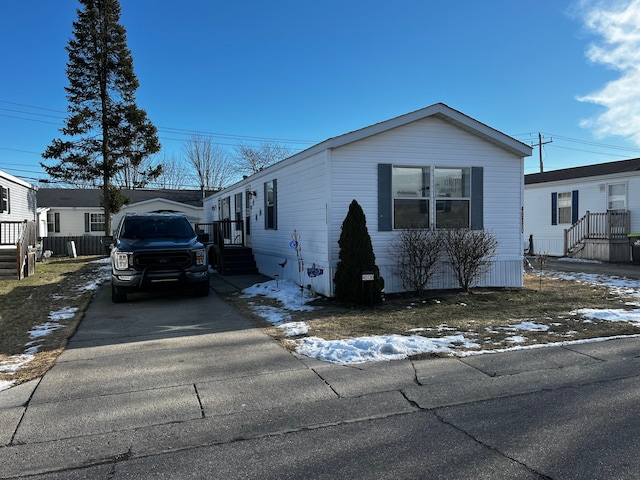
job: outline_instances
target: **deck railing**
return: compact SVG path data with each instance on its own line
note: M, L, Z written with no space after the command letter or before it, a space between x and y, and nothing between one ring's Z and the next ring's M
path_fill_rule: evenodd
M244 222L241 220L221 220L208 223L195 223L196 232L208 234L211 242L217 245L221 248L232 245L235 246L244 246L245 242L244 233Z
M10 221L0 222L0 245L15 247L16 257L16 267L18 278L21 279L25 276L25 267L28 262L28 256L32 253L35 257L36 233L36 225L34 221L25 220L23 221ZM29 271L33 267L30 263Z
M585 240L590 239L613 240L622 239L626 239L630 229L630 216L628 211L611 211L603 213L592 213L587 211L584 216L569 228L564 230L564 243L566 256Z
M8 245L15 246L18 242L28 221L4 221L0 222L0 245Z

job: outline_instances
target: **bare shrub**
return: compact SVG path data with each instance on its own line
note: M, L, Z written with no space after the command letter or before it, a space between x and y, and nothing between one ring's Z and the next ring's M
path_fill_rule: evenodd
M444 250L448 257L448 261L453 270L460 287L468 292L477 280L482 276L487 273L492 263L498 244L496 237L487 230L473 230L466 228L460 229L450 229L440 230L438 234Z
M428 283L434 272L434 267L442 257L442 250L438 234L429 229L407 229L401 231L398 235L390 244L390 252L397 258L398 270L404 288L409 291L413 291L417 295L426 289Z

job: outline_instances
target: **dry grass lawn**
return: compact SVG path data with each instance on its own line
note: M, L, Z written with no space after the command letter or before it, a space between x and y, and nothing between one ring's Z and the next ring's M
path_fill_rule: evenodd
M0 280L0 359L0 380L14 381L19 384L43 375L54 363L57 357L64 349L70 336L74 333L95 291L82 288L96 279L97 271L102 265L88 262L101 257L82 257L74 259L66 258L53 258L37 264L35 274L22 280ZM50 314L68 308L78 308L70 318L55 322L60 326L43 337L35 337L33 333L51 321ZM6 366L14 362L31 347L38 346L38 350L33 359L14 374L3 370L2 365Z
M526 274L524 289L506 290L477 289L471 295L453 291L434 291L423 297L388 296L383 305L373 308L360 308L341 304L332 299L319 298L311 304L317 307L313 311L291 312L291 321L304 321L309 327L308 336L317 336L329 340L363 336L418 333L431 338L459 333L481 345L483 349L510 347L514 331L508 326L525 321L548 326L548 331L526 331L524 345L640 333L640 328L629 323L616 323L596 320L588 322L570 312L580 308L632 309L631 299L614 294L605 286L597 286L533 274ZM41 376L52 366L74 332L95 291L82 287L102 276L99 272L105 265L90 262L100 257L85 257L74 259L54 259L38 264L36 274L21 281L0 280L0 378L18 384ZM236 294L223 297L243 314L254 321L290 349L292 344L284 336L283 330L272 326L252 312L251 303L278 306L276 301L266 298L246 298ZM30 333L37 327L47 323L51 313L69 307L79 309L70 318L59 321L60 327L36 341ZM39 349L34 358L15 374L1 369L26 351L34 340Z
M619 335L640 334L640 328L630 323L587 320L570 312L582 308L631 310L635 307L628 304L632 299L613 294L606 286L593 285L532 274L526 274L524 289L477 289L471 294L464 294L457 291L434 291L423 297L388 296L383 305L373 308L360 308L343 305L333 300L321 298L310 303L316 307L313 311L291 311L291 322L304 321L309 329L307 336L314 336L329 340L364 336L417 333L429 337L441 337L459 333L481 345L483 349L498 349L514 346L513 335L522 334L518 345L540 344L570 340L576 340ZM259 322L266 323L252 312L247 300L236 294L228 296L227 300L243 313ZM517 332L508 327L521 322L531 322L549 327L546 331ZM270 335L290 346L283 330L265 325ZM260 304L278 306L273 299L253 297L250 301Z

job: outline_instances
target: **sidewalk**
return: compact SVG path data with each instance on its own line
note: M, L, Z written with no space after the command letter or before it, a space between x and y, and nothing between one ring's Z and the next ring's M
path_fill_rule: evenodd
M78 330L56 364L43 378L0 393L0 478L111 464L162 454L294 432L304 432L425 412L453 412L453 406L464 407L480 402L637 377L640 365L640 338L457 358L369 363L352 366L333 365L288 352L214 294L206 298L162 297L144 298L113 306L106 287L97 294ZM213 274L211 287L219 293L232 292L266 279L253 276L224 278ZM459 449L478 448L471 434L465 437ZM569 430L564 441L576 442ZM526 409L517 414L530 416Z

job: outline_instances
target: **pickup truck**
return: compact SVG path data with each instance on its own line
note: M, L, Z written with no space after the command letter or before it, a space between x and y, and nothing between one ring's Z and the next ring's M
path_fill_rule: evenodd
M174 289L181 287L192 289L196 296L207 296L209 292L209 269L206 248L199 240L193 228L186 217L180 214L129 214L124 216L115 230L111 252L111 274L112 302L117 303L125 302L129 293L167 288Z

